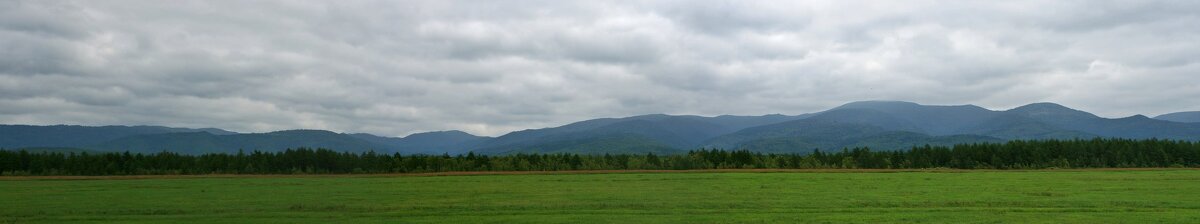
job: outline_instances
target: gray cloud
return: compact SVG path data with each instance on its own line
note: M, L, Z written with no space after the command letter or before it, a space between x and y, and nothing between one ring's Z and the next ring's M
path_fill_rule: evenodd
M880 99L903 100L931 104L974 104L1001 110L1033 102L1051 101L1113 117L1200 109L1200 30L1200 4L1187 1L1009 1L990 3L953 1L805 2L740 1L570 2L552 1L500 2L410 1L301 2L277 1L0 1L0 123L41 124L152 124L189 127L213 127L252 132L305 128L399 136L415 132L454 129L487 135L559 125L583 119L657 113L713 115L797 114L817 111L850 101Z

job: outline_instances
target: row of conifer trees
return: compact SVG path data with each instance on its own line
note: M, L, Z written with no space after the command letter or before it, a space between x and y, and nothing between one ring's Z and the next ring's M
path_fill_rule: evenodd
M527 154L483 155L472 153L460 155L414 155L340 152L327 149L291 149L279 152L245 152L234 154L215 154L189 155L167 152L149 154L125 153L65 153L0 150L0 175L133 175L176 174L320 174L446 172L455 171L551 171L574 170L626 170L637 169L660 170L766 168L789 169L911 169L934 168L980 169L1106 168L1165 167L1200 167L1200 146L1197 142L1152 139L1138 140L1100 138L1087 140L1019 140L1002 143L981 143L950 146L920 146L898 151L877 151L866 148L843 149L834 151L813 150L805 153L761 153L745 150L700 149L676 154Z

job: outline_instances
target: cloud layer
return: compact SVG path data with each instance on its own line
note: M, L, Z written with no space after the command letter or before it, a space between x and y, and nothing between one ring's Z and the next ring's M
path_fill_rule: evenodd
M974 104L1001 110L1033 102L1050 101L1112 117L1200 109L1200 3L1193 1L1007 1L987 3L960 1L799 2L721 1L589 2L539 1L507 2L397 1L306 2L276 1L0 1L0 124L149 124L189 127L213 127L252 132L305 128L399 136L415 132L454 129L485 135L557 125L589 118L626 116L651 113L718 115L799 114L829 108L848 101L882 99L912 101L927 104Z

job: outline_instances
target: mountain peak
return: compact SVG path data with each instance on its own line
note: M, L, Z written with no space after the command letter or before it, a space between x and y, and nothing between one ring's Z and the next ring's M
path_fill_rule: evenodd
M648 114L635 116L623 118L626 119L661 119L673 117L672 115L662 114L663 113L659 113L655 114Z
M306 129L294 129L292 130L283 130L279 131L269 132L266 134L324 134L337 135L337 133L330 131L326 130Z
M1049 102L1038 102L1036 103L1032 103L1012 109L1014 110L1023 109L1021 108L1030 109L1061 109L1074 110L1060 104Z
M871 101L859 101L847 103L833 109L848 109L850 108L865 109L894 108L899 107L916 107L921 105L916 103L903 101L880 101L875 100Z
M985 108L970 104L960 105L925 105L912 102L902 101L856 101L839 106L830 110L841 109L871 109L883 111L912 110L918 110L924 108L955 108L963 110L984 111L991 111Z
M1014 112L1037 117L1048 117L1046 116L1061 117L1092 118L1099 118L1096 115L1086 112L1070 108L1059 104L1047 102L1042 102L1038 103L1034 103L1007 110L1010 112Z
M474 138L480 136L473 135L462 131L456 130L448 130L444 131L438 131L418 133L411 134L405 137L406 138L414 137L417 138L449 138L453 137L466 138Z

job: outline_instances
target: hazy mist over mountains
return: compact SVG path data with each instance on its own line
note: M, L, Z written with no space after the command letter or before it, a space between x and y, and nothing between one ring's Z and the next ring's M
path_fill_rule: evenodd
M836 150L846 147L868 147L881 150L895 150L922 145L946 145L1026 139L1114 138L1200 140L1200 125L1197 121L1197 112L1170 113L1152 118L1140 115L1121 118L1106 118L1052 103L1035 103L1007 110L991 110L973 105L937 106L895 101L860 101L814 113L796 115L726 116L706 117L702 116L653 114L620 118L603 118L581 121L561 126L517 131L494 137L476 136L457 130L413 134L402 138L384 137L362 133L349 134L318 130L290 130L262 133L238 133L212 128L195 129L152 126L107 126L95 127L62 125L50 126L0 125L0 147L7 149L22 149L56 151L115 151L152 152L167 151L191 154L212 153L235 153L239 151L276 151L299 147L326 148L351 152L370 151L407 154L458 154L470 152L485 154L529 153L673 153L702 148L745 149L759 152L806 153L815 149Z

